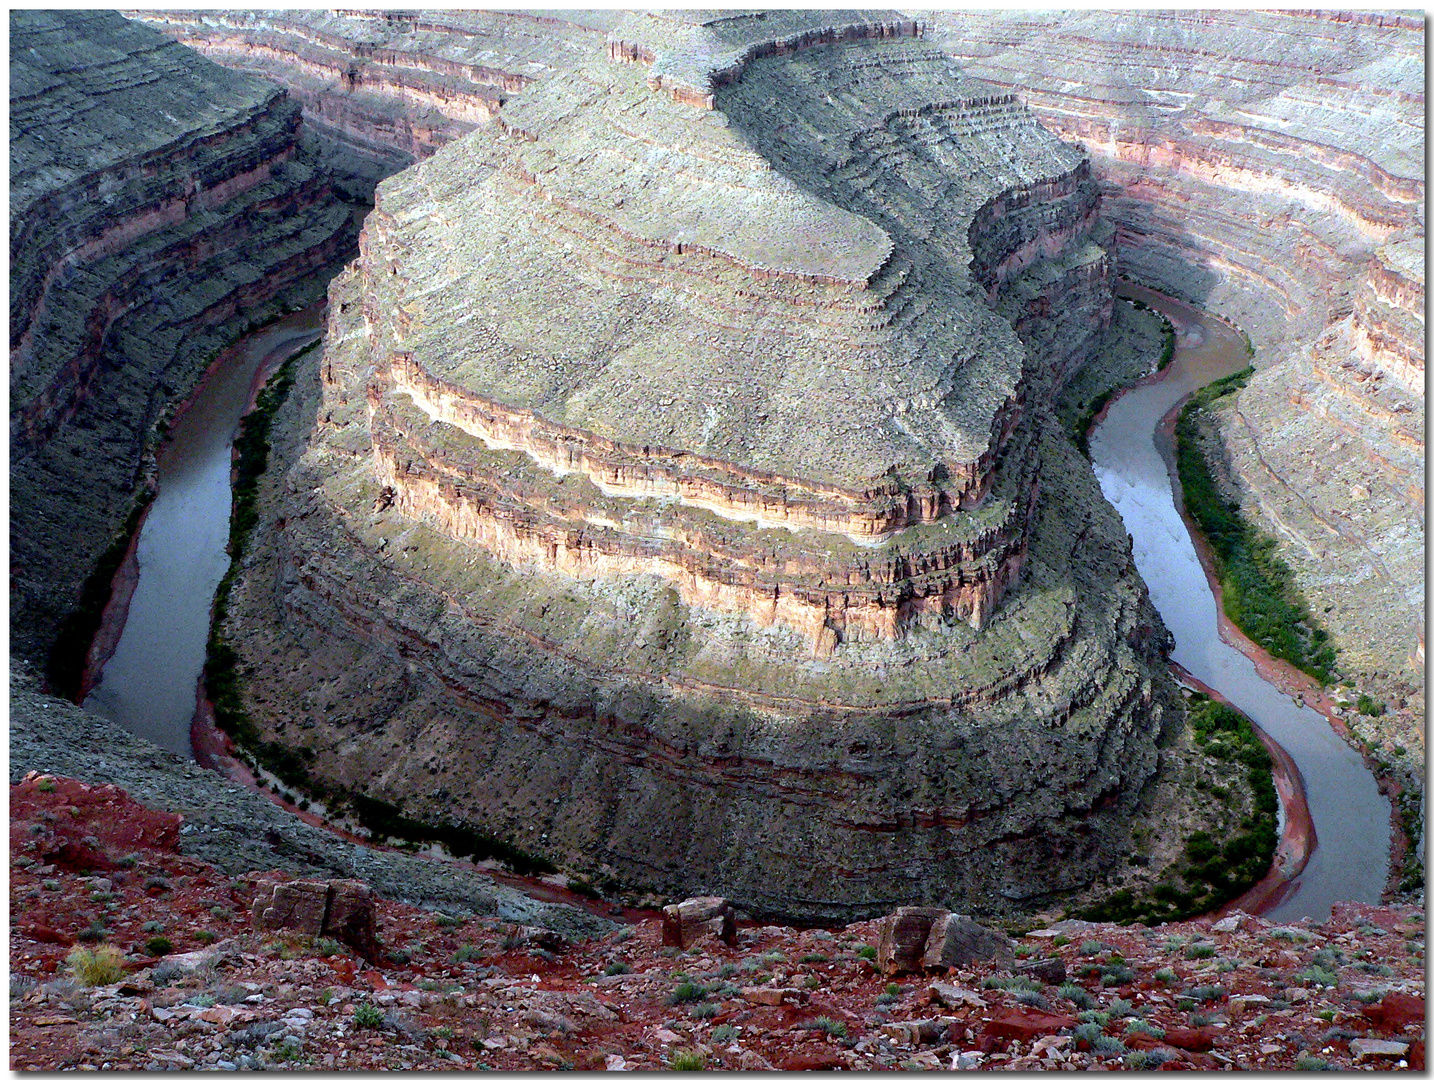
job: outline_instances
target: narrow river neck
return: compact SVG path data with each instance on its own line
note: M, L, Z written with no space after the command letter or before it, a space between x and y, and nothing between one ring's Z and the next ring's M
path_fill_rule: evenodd
M1220 638L1217 604L1174 498L1173 483L1156 440L1159 422L1184 396L1210 382L1248 364L1245 340L1228 325L1194 308L1143 289L1123 287L1121 293L1141 300L1170 318L1178 333L1174 358L1162 379L1129 390L1114 403L1090 439L1092 459L1104 493L1120 513L1132 538L1135 562L1176 644L1171 657L1197 678L1228 698L1291 755L1303 781L1316 836L1316 849L1302 874L1269 916L1274 919L1327 918L1335 901L1378 903L1389 869L1390 808L1360 756L1343 742L1322 714L1292 699L1263 679L1250 659Z
M137 581L125 612L121 603L106 617L125 619L119 639L83 707L185 758L192 757L191 724L196 711L214 593L228 566L227 547L231 506L231 451L241 418L252 400L257 382L279 361L320 336L322 325L317 307L286 318L252 334L224 353L187 405L158 456L158 492L145 517L132 558L137 562ZM135 566L122 567L120 577L135 574Z

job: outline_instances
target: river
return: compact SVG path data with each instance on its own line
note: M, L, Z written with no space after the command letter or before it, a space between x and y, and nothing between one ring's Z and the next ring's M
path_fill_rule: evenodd
M125 619L118 641L82 706L183 757L193 757L190 732L198 701L198 685L205 658L211 607L217 587L228 567L227 547L231 504L231 449L240 421L265 373L295 350L317 339L323 330L318 308L289 316L250 335L225 352L176 421L157 461L158 492L144 519L134 552L138 573L126 614L107 612L105 616ZM118 581L135 568L122 568Z
M1125 392L1111 407L1090 438L1092 458L1103 492L1120 513L1133 540L1134 559L1156 606L1175 639L1173 659L1200 680L1226 697L1290 754L1303 780L1316 837L1315 849L1305 869L1267 917L1277 921L1328 917L1334 901L1353 900L1378 903L1389 871L1391 809L1360 756L1343 741L1322 714L1282 693L1259 675L1252 660L1220 638L1216 602L1183 519L1176 509L1169 467L1156 442L1156 430L1165 414L1190 392L1249 364L1244 339L1227 325L1197 309L1143 289L1123 286L1120 293L1142 300L1171 319L1177 330L1177 348L1163 377Z
M1191 391L1247 364L1244 341L1233 329L1198 310L1141 289L1123 289L1171 317L1179 332L1174 358L1161 379L1138 386L1117 399L1089 440L1102 490L1120 512L1133 539L1135 561L1175 641L1174 660L1230 700L1289 752L1304 781L1318 843L1305 870L1268 916L1275 919L1326 918L1334 900L1378 901L1389 869L1390 809L1360 757L1342 741L1319 712L1302 706L1261 678L1250 659L1220 639L1215 600L1174 500L1169 471L1154 438L1162 416ZM138 576L118 642L84 707L165 748L191 758L190 733L206 646L213 595L227 567L232 441L262 373L322 332L317 311L311 309L254 333L227 353L181 415L158 459L158 493L142 525L136 549Z

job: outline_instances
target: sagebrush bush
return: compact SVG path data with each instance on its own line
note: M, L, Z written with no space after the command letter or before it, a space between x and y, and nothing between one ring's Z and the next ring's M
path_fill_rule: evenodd
M124 972L124 962L120 950L112 945L101 945L93 950L77 945L68 953L66 961L72 975L79 984L86 987L109 985L120 980Z

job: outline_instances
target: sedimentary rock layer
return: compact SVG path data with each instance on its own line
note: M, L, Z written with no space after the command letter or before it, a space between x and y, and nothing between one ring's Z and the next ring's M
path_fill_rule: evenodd
M818 915L875 911L896 901L952 899L990 911L1040 904L1109 870L1157 770L1160 738L1173 719L1159 630L1114 514L1049 413L1054 390L1098 347L1111 316L1109 241L1085 158L1047 134L1013 98L973 86L941 53L901 35L846 33L819 14L701 21L744 61L700 101L648 76L694 65L667 19L651 40L624 26L619 49L526 89L485 125L380 186L357 265L334 281L320 381L298 407L317 421L307 447L268 502L228 631L243 659L265 673L246 688L246 708L266 736L296 747L323 781L400 803L414 817L458 819L581 869L647 888L722 892L761 912Z
M352 250L353 221L299 142L299 110L280 89L225 70L143 26L103 12L16 12L11 15L11 414L12 642L20 656L41 657L78 598L82 582L124 519L144 474L151 435L174 402L186 394L211 358L244 328L275 313L319 299L329 272Z
M930 37L994 90L1016 93L1053 130L1085 146L1104 185L1104 212L1117 227L1119 272L1227 315L1251 333L1257 374L1225 417L1225 441L1250 505L1277 539L1314 608L1334 633L1348 670L1376 673L1416 688L1423 661L1424 287L1424 23L1394 12L941 13L929 15Z
M518 12L407 11L403 12L293 10L289 11L135 11L133 15L223 65L279 83L303 106L306 123L324 143L326 163L345 176L355 192L369 195L377 181L432 153L436 148L492 118L508 96L603 49L605 30L617 14L570 12L549 16Z

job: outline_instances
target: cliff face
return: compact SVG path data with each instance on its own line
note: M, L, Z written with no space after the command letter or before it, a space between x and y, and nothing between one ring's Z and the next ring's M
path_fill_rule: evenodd
M39 659L49 650L93 566L120 528L143 480L153 433L176 401L184 398L214 354L245 328L283 310L319 300L327 275L351 251L353 221L299 142L299 110L282 91L217 67L145 27L102 12L16 12L11 15L11 483L13 647L17 655Z
M967 14L932 14L930 38L996 91L1015 92L1050 129L1084 146L1104 187L1104 213L1116 228L1119 272L1227 315L1251 333L1257 373L1228 414L1223 434L1234 468L1265 530L1277 538L1313 608L1334 634L1345 669L1373 677L1420 712L1423 655L1424 295L1424 29L1422 20L1392 13L1183 12Z
M130 14L221 64L280 84L303 107L306 124L323 145L325 160L355 194L368 198L379 180L433 153L437 148L495 116L507 96L602 49L605 30L616 14L569 12L562 19L517 12L407 12L294 10L253 12L137 11Z
M896 901L950 899L990 911L1042 904L1107 872L1124 851L1136 807L1154 789L1162 730L1173 716L1158 629L1117 519L1049 413L1053 391L1098 344L1110 317L1108 236L1085 158L1049 135L1012 99L972 84L934 49L880 29L860 34L806 16L641 20L614 33L608 55L526 89L496 119L380 186L357 265L334 281L313 437L269 502L228 629L243 659L264 673L246 688L246 709L266 737L293 745L322 780L401 804L410 817L460 820L582 870L650 889L725 890L755 911L809 915L873 912ZM653 76L708 62L682 53L694 25L721 44L709 103Z

